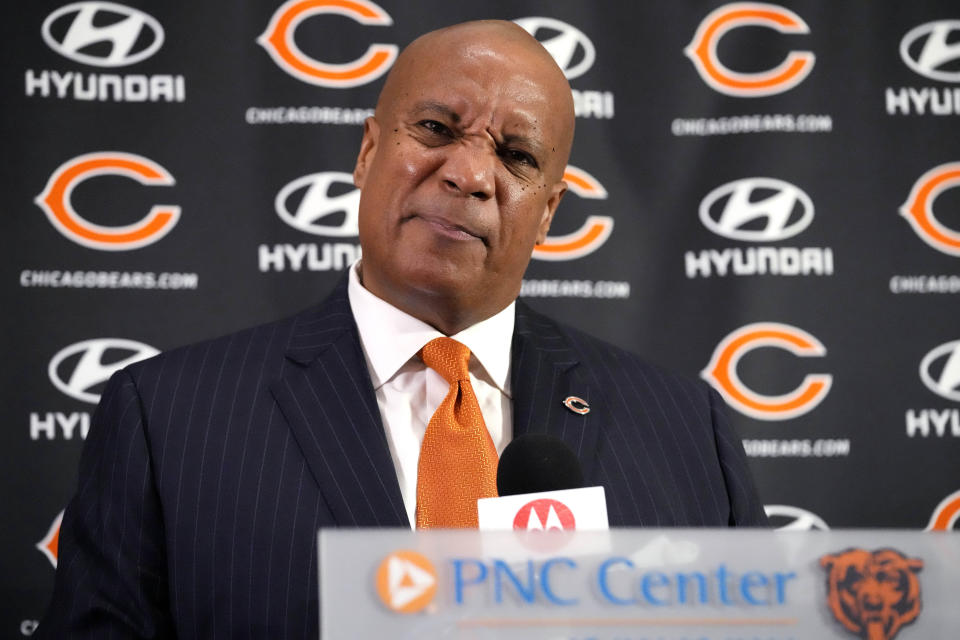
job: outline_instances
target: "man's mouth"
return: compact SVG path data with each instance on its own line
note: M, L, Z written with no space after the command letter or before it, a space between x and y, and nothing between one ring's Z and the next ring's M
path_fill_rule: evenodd
M467 225L450 221L444 217L436 215L418 213L411 217L411 220L416 219L427 225L437 234L447 239L458 241L466 241L479 240L486 245L486 239L482 233L475 229Z

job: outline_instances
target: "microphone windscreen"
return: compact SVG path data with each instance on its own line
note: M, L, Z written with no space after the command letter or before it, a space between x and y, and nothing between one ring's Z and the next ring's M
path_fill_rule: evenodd
M542 434L526 434L513 439L500 456L497 474L497 483L498 495L502 497L511 495L580 488L584 485L582 471L577 455L558 437Z

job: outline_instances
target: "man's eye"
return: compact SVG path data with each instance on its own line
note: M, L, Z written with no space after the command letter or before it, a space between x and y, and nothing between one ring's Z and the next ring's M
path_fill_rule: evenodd
M523 151L515 149L504 149L499 153L509 162L516 164L529 166L533 168L538 168L538 165L535 159L529 154Z
M418 122L418 126L422 127L431 133L436 135L449 136L452 134L448 127L437 121L433 120L423 120Z

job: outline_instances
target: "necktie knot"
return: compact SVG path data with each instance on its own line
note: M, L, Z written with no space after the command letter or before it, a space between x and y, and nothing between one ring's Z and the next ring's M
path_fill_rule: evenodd
M425 345L421 352L421 358L426 365L441 375L448 384L453 384L458 381L469 380L469 369L470 349L465 345L449 337L440 337L432 340Z

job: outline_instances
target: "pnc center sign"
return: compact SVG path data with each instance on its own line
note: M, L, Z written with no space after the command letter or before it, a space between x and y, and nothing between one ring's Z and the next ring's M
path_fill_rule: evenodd
M407 614L428 610L435 599L442 598L451 607L471 607L481 602L488 606L526 604L576 608L586 600L594 600L603 606L630 607L737 608L772 607L787 604L789 586L798 575L792 571L735 570L724 563L703 570L689 569L673 572L664 569L648 570L629 557L613 556L591 561L560 556L521 561L492 557L452 557L438 569L422 554L409 550L399 550L391 553L381 561L375 576L375 587L383 605L394 613Z

